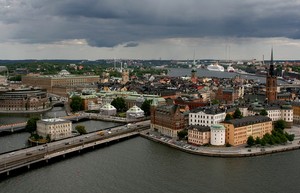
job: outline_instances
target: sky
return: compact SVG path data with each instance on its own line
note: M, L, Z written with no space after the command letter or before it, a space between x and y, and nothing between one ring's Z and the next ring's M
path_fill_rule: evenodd
M291 60L300 59L300 0L187 0L43 0L0 0L0 59L86 59L90 60L103 59L171 59L175 60L198 59L223 59L230 60L269 59L272 46L274 50L274 59Z

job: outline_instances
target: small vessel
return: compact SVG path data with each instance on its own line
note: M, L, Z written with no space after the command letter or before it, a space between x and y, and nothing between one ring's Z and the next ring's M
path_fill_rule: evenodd
M229 66L227 68L227 72L235 72L235 69L233 67Z
M217 63L213 64L209 64L211 65L207 66L207 70L212 71L217 71L224 72L224 67L220 65Z

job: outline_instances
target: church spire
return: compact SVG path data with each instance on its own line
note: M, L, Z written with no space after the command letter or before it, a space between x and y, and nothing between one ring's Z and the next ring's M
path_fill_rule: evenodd
M271 76L275 76L274 68L273 59L273 48L272 46L271 53L271 58L269 70L269 75Z

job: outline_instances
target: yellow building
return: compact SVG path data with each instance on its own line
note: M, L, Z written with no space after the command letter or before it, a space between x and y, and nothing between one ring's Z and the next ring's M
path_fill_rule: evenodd
M272 121L269 117L257 115L258 116L249 116L239 119L234 119L222 122L221 124L223 124L226 130L226 137L225 141L230 144L234 146L246 144L249 136L253 136L254 140L257 137L261 138L267 133L271 133L273 127L272 126Z
M299 124L300 122L300 102L292 102L293 114L293 122L297 124Z
M24 84L30 86L38 86L47 89L47 92L53 93L53 87L74 87L80 85L92 84L98 82L99 80L99 76L75 76L69 75L71 76L22 76L22 84Z

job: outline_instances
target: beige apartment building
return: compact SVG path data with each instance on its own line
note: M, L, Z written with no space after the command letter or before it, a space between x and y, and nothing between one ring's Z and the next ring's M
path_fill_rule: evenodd
M226 130L226 134L225 142L230 144L233 146L242 145L247 143L247 140L249 136L253 136L254 140L257 137L261 138L267 133L271 133L271 132L273 128L272 124L272 120L269 117L257 115L258 116L249 116L239 119L234 119L222 122L221 124L223 124Z

